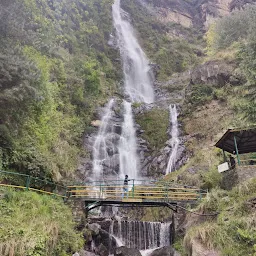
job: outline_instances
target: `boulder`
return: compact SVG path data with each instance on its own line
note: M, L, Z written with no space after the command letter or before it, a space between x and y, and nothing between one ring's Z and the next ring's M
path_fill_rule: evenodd
M107 247L102 244L101 243L97 249L97 253L98 251L99 256L108 256L109 254L109 252L107 248L105 248Z
M93 223L92 224L88 224L88 229L91 230L93 235L96 236L99 234L100 230L100 228L101 228L99 224Z
M193 239L189 241L190 248L186 248L189 256L219 256L221 255L218 251L212 250L208 250L210 249L205 248L205 246L201 244L201 242L197 239Z
M95 120L91 122L91 125L95 127L99 127L101 125L101 121L99 120Z
M117 248L116 249L114 255L115 256L142 256L139 250L138 249L128 248L124 246L121 247Z
M95 256L97 255L93 253L88 251L82 250L79 252L79 256Z
M175 256L175 251L171 246L168 246L164 247L154 250L152 254L149 256Z
M100 256L104 256L104 254L106 250L108 254L106 255L112 254L114 253L114 249L118 246L116 246L116 241L107 231L100 229L99 231L99 235L98 235L95 237L94 238L95 245L97 248L98 254L100 254ZM98 252L101 251L101 254Z

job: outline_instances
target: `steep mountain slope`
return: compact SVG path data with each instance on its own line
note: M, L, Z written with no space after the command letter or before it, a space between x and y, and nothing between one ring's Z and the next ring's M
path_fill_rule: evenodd
M209 196L211 200L206 200L197 210L203 214L215 212L221 212L216 218L205 219L188 214L187 219L181 232L187 232L183 243L182 238L175 245L184 255L255 255L255 248L255 215L254 206L255 190L255 180L248 181L233 188L231 192L219 189L222 178L217 172L217 165L222 162L221 152L214 148L214 144L227 128L234 127L242 127L255 124L255 35L256 31L255 24L255 6L246 6L247 2L228 1L225 8L221 7L217 1L206 1L196 9L200 22L195 23L191 20L189 26L199 26L203 30L210 25L206 35L207 43L207 48L203 49L203 42L199 47L201 53L198 57L199 64L194 64L189 67L190 71L173 74L167 83L157 83L159 90L164 90L165 94L161 99L177 102L177 91L181 91L184 98L181 102L181 107L179 120L183 134L182 140L186 146L187 154L186 164L181 168L165 178L170 180L193 186L201 186L202 188L213 189ZM164 8L167 16L172 17L173 13L179 12L180 18L179 23L184 26L188 25L187 20L181 21L184 14L189 17L190 13L187 7L180 12L179 6L176 2L169 3L160 1L147 6L148 14L147 18L151 15L158 15L158 8ZM157 157L150 161L154 173L167 163L166 154L166 145L162 144L162 150L158 151ZM137 26L142 36L141 41L147 41L159 29L152 26L148 37L143 36L143 28ZM161 218L163 212L147 211L144 218ZM169 38L169 45L174 40L181 37L183 28L176 26L175 31L176 38ZM169 21L158 18L158 22L170 31ZM142 129L146 135L152 133L152 128L141 123ZM153 111L146 110L144 114L149 120L154 118ZM155 117L155 122L151 120L150 122L156 125L159 117ZM135 12L133 17L141 15L141 12ZM191 38L187 38L190 44L194 43ZM167 91L176 92L175 94L166 94ZM141 5L141 0L133 4ZM182 48L182 53L186 53L186 48ZM152 60L155 54L151 52ZM142 1L145 8L146 1ZM223 19L216 19L221 15ZM158 107L164 105L159 102ZM227 15L233 10L232 15ZM206 21L211 21L208 25Z
M122 91L123 83L122 79L120 55L116 47L113 31L111 10L112 0L74 0L70 1L34 0L5 0L0 3L0 153L0 167L6 169L64 182L71 179L80 160L84 161L79 169L81 182L92 172L92 146L94 137L100 124L98 107L104 105L113 95L123 99ZM221 161L221 153L212 146L218 137L230 126L241 126L254 124L256 120L255 102L256 16L254 1L183 0L130 0L121 2L125 18L131 22L136 29L139 41L151 61L150 65L156 76L155 88L156 102L150 105L134 102L132 106L137 124L138 145L143 175L157 178L162 177L165 172L172 146L170 139L170 123L168 109L170 104L178 104L180 136L179 158L176 165L176 171L163 178L184 184L209 189L217 188L221 183L221 176L217 174L216 167ZM255 180L240 188L235 188L230 192L218 190L210 195L210 200L198 208L200 212L223 211L219 217L200 226L196 220L192 223L188 216L188 226L182 231L188 231L184 241L187 255L202 255L206 252L225 255L233 255L239 250L245 255L253 255L255 244L255 211L246 205L255 195ZM114 127L117 134L122 133L123 112L121 100L116 100L112 122L119 124ZM223 226L224 230L223 240L227 238L231 229L228 247L213 234L221 231ZM160 218L165 212L144 212L144 219ZM202 254L193 254L193 249L196 243ZM119 162L115 161L115 167L119 170ZM224 212L230 213L229 220ZM70 248L64 248L65 254ZM244 216L240 222L241 212ZM162 216L161 220L170 217Z
M109 35L112 28L111 7L112 1L47 1L39 1L33 0L23 1L15 0L13 1L1 1L0 6L1 59L0 82L1 89L0 96L0 112L1 168L24 172L44 177L59 179L71 174L76 167L82 144L82 135L90 124L92 115L99 104L105 103L105 98L112 95L115 90L115 81L120 77L114 61L117 57L117 52L108 46Z

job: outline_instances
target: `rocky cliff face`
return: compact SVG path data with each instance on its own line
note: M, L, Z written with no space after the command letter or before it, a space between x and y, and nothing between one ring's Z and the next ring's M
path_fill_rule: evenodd
M188 3L187 1L171 0L151 1L153 0L137 0L147 8L150 12L155 14L158 20L165 24L170 22L174 22L180 24L185 27L197 26L207 29L209 26L216 18L225 16L234 10L243 8L247 4L252 4L256 2L255 0L195 0Z

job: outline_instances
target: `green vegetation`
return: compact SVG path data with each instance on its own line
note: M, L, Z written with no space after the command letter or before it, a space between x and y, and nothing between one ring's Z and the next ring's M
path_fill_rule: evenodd
M204 105L206 103L212 100L213 98L213 88L208 85L202 84L198 84L200 85L192 85L191 92L186 101L187 106L190 110L190 111L194 109L198 106Z
M119 69L111 62L119 54L107 46L108 37L112 27L111 6L113 0L93 0L85 2L81 0L56 2L44 0L40 1L32 0L15 0L0 2L0 82L0 168L22 172L42 177L58 179L69 176L76 167L77 161L82 143L82 135L89 126L95 109L107 99L115 90L115 82L119 77Z
M233 107L236 111L241 113L246 121L252 123L256 121L256 115L255 108L256 110L255 91L255 81L256 67L255 63L256 57L256 48L255 44L256 32L256 6L249 6L241 10L234 12L230 15L218 20L209 30L207 34L208 50L210 54L215 54L219 51L227 51L231 48L235 49L235 57L237 60L241 74L246 78L243 86L238 86L234 98L236 98L236 102Z
M131 16L134 22L133 23L134 27L139 31L139 38L143 47L147 53L147 56L154 62L161 66L157 79L163 81L167 80L174 72L182 72L190 68L199 63L200 59L198 55L201 54L200 48L202 48L203 44L202 36L198 30L191 28L186 28L175 23L169 22L168 24L164 24L157 19L158 18L149 12L145 13L145 7L141 5L138 1L133 0L122 2L123 7Z
M160 150L168 139L168 133L167 133L169 125L169 114L167 110L159 109L153 109L145 113L137 116L136 121L141 127L145 132L142 135L145 140L148 141L150 146L152 150L156 151Z
M245 43L245 40L248 41L255 39L256 33L256 6L249 6L244 9L235 11L231 14L220 19L215 23L211 26L207 33L207 38L208 48L210 52L215 52L221 49L225 49L231 45L236 42Z
M191 248L191 244L193 240L197 240L208 249L215 249L221 252L221 255L229 256L234 255L240 256L245 255L255 255L256 251L256 239L255 210L253 202L249 200L255 200L256 192L256 178L250 181L236 187L232 191L228 192L223 190L215 189L209 194L209 198L200 205L198 210L205 213L214 212L220 212L216 221L207 221L204 223L191 228L186 235L184 240L184 244L188 252Z
M1 225L0 236L0 254L3 256L11 255L30 256L49 256L47 255L66 256L70 255L83 247L83 236L74 230L75 225L72 220L72 216L71 209L64 205L62 201L46 195L42 195L32 192L20 192L12 190L1 190L1 196L3 197L0 201L0 221Z

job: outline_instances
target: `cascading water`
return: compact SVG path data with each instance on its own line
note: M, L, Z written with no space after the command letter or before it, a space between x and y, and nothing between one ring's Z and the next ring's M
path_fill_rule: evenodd
M123 11L120 6L120 0L115 0L112 8L114 25L116 30L117 42L121 55L123 65L124 79L124 90L126 95L130 102L123 101L124 113L124 119L122 125L122 130L118 146L119 161L120 165L119 176L122 180L127 173L130 179L135 179L139 178L139 161L137 157L136 135L135 124L133 118L132 107L132 103L137 102L148 103L153 103L154 99L154 90L153 85L154 77L150 67L149 62L145 54L139 44L132 27L127 18L128 14ZM116 215L117 221L113 221L108 232L116 239L118 246L122 245L143 250L153 249L162 246L167 246L171 244L172 238L172 234L171 227L173 227L173 223L148 222L130 221L125 221ZM112 113L113 99L107 105L100 129L94 144L94 161L93 165L95 178L102 177L105 162L109 161L108 146L109 140L106 139L113 131L109 123Z
M170 236L171 232L170 227L171 223L161 223L160 240L160 247L169 246L171 244L171 240Z
M118 242L124 244L130 248L135 248L141 250L147 250L170 245L173 238L171 231L172 223L151 222L131 221L124 221L119 218L117 221L113 221L110 228L110 234L114 236L114 237L118 237ZM113 228L115 224L117 224L117 228Z
M137 179L138 177L139 163L137 156L136 135L136 133L134 127L134 123L133 119L131 103L124 101L124 111L125 109L124 117L124 121L122 125L122 132L119 145L120 165L120 177L124 177L126 174L130 176L128 177L132 179Z
M177 161L177 157L178 149L180 142L179 138L178 121L178 114L177 110L176 105L170 105L169 107L170 115L171 131L171 145L172 149L168 163L166 171L166 175L170 173L174 170L175 170L175 165Z
M111 161L109 155L108 151L109 145L108 146L109 137L113 132L113 127L110 126L110 120L112 116L112 108L114 103L114 99L111 99L104 110L103 118L101 120L100 128L96 137L95 140L93 147L93 180L98 180L102 178L103 174L103 167L104 161Z
M152 103L154 100L153 77L149 64L149 62L146 56L138 42L131 25L124 17L125 12L121 9L120 4L120 0L115 0L113 7L113 16L114 24L116 31L118 44L120 51L122 59L125 84L125 91L128 95L132 102L139 102Z
M125 12L120 8L120 0L115 0L112 8L113 10L113 19L116 32L118 46L120 50L123 65L124 81L124 90L131 102L137 102L152 103L154 100L153 75L150 69L149 62L145 54L139 44L136 38L132 27L128 20L124 17ZM130 179L137 179L139 176L139 162L137 157L136 138L136 133L134 125L131 103L124 101L124 121L122 127L122 132L119 146L120 162L120 177L122 178L127 174Z

